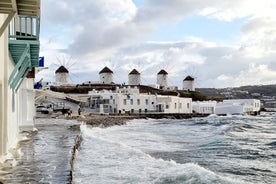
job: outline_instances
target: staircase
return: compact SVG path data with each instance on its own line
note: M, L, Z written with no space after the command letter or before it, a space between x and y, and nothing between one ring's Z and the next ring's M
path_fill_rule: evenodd
M15 66L9 78L9 85L13 90L17 91L28 72L32 70L33 67L38 67L39 63L39 51L40 47L39 38L39 17L15 17L11 23L9 27L9 50L11 58L13 61Z

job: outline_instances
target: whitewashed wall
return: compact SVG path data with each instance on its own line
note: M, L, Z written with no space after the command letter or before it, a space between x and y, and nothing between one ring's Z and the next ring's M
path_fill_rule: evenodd
M117 94L116 96L117 104L117 108L118 112L120 109L122 113L127 112L133 112L135 113L144 112L142 113L147 112L155 111L156 107L156 99L155 95L139 94L133 94L127 95L121 94Z
M35 93L33 89L34 81L34 79L30 78L26 78L22 83L21 87L20 92L19 109L18 110L20 114L19 119L19 129L22 130L32 130L34 129L34 125L35 107Z
M63 84L68 84L69 82L69 77L68 73L56 73L55 75L56 79L56 83L60 85Z
M164 107L164 113L188 113L188 114L192 113L192 99L190 98L183 98L175 96L164 96L158 95L157 98L157 104L163 105Z
M140 74L129 74L128 77L128 84L131 85L137 85L141 84L141 79Z
M117 90L117 93L109 92L107 91L103 92L99 92L93 91L95 92L90 92L89 95L94 96L101 96L101 99L105 99L109 100L109 104L108 104L111 108L111 112L116 113L124 113L128 112L133 113L145 112L145 111L149 112L157 110L156 109L156 96L154 95L141 94L137 93L138 89L131 89L125 88L127 89L123 89ZM136 93L131 93L134 92ZM138 102L139 99L139 104Z
M5 97L7 90L6 92L7 81L4 81L4 79L6 75L7 56L8 50L7 44L8 44L7 36L7 32L4 32L2 36L0 38L0 159L6 153L7 131L7 110L6 108L7 100ZM0 25L2 25L4 21L6 16L0 14Z
M185 80L183 82L183 90L195 91L195 87L194 82L195 81Z
M216 107L216 114L220 115L235 114L244 114L244 109L243 105L237 104L228 104L218 103Z
M216 103L217 105L216 101L205 101L199 102L201 101L195 101L197 102L192 102L192 110L197 113L204 114L215 114L216 110Z
M100 79L100 83L106 84L110 84L113 83L113 74L111 73L100 73L99 75Z
M157 85L159 85L161 87L167 87L168 85L168 75L162 74L157 74Z
M34 93L32 93L33 85L33 80L25 79L23 83L19 88L17 92L15 92L9 87L7 78L8 79L14 68L14 65L9 56L8 45L8 35L7 30L3 33L0 39L0 161L4 159L9 153L10 149L15 147L19 139L19 128L20 124L25 126L27 120L28 124L33 126L34 104ZM7 15L0 14L0 25L2 25Z
M251 105L251 110L254 111L259 111L261 106L261 104L260 100L254 99L232 99L234 100L230 99L232 100L223 100L223 103L226 104L240 104L244 106L247 106L248 109Z
M13 92L8 85L8 79L14 67L13 63L9 60L8 43L8 35L7 30L3 34L0 39L0 78L1 90L0 95L1 93L0 100L1 109L0 124L0 157L5 156L8 152L8 150L16 145L18 138L19 133L18 128L18 113L17 109L18 105L18 94ZM0 15L0 25L2 25L7 15Z

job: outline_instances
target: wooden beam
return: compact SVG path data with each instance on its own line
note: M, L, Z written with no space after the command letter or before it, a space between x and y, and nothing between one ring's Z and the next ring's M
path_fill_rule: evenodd
M7 5L7 3L11 4L11 0L1 0L1 3L6 3Z
M4 32L12 19L16 13L17 12L14 11L10 12L4 22L0 28L0 38Z
M12 4L13 11L17 12L17 7L16 0L11 0Z
M29 4L38 5L40 0L17 0L17 4Z
M12 9L8 10L4 10L0 9L0 12L3 14L9 14L10 13Z
M24 15L39 16L40 14L40 0L17 0L17 4L18 14L20 15Z
M4 10L8 10L6 9L11 10L12 10L12 5L10 4L0 4L0 9Z

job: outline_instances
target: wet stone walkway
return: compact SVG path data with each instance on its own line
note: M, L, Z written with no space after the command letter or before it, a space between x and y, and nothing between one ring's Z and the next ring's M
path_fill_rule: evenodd
M76 121L53 119L36 119L36 127L38 131L35 135L31 136L29 140L20 142L21 151L23 154L17 161L16 167L8 167L0 168L0 183L8 184L29 183L70 183L70 173L71 167L70 165L72 148L74 145L75 139L80 133L79 128L71 128L74 127L79 127L73 125L79 125L80 123Z

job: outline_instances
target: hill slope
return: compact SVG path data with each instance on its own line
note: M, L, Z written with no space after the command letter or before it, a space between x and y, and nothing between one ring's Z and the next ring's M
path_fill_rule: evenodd
M251 86L244 86L232 88L217 88L219 89L213 88L197 88L196 90L209 97L221 97L225 99L234 99L247 98L251 98L260 99L265 107L271 107L276 108L276 85L253 85Z

